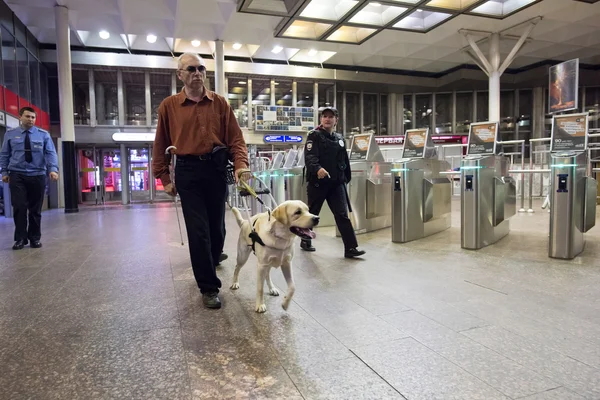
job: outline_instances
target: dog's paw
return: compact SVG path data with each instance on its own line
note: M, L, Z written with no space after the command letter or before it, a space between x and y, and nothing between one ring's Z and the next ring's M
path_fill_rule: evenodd
M256 312L261 313L267 312L266 311L267 309L265 304L261 304L256 307Z
M291 300L291 299L286 296L283 301L282 303L282 307L286 312L289 307Z
M278 296L280 295L279 291L275 288L271 288L273 289L270 289L269 294L272 296Z
M231 290L235 290L239 289L240 286L239 283L235 282L237 283L233 283L230 287Z

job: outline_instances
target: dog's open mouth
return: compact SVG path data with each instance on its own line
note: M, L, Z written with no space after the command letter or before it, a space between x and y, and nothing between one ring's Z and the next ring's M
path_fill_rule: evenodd
M306 228L302 228L293 226L290 229L291 232L303 239L313 239L317 236L316 235L311 229Z

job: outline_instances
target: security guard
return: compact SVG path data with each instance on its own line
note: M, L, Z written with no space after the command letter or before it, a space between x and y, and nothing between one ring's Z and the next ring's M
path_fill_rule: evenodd
M364 255L365 251L357 249L358 243L348 213L349 204L346 185L351 179L350 165L343 136L334 132L338 119L338 110L332 107L324 107L320 110L320 121L321 125L311 132L308 136L305 148L305 158L309 212L315 215L319 215L323 204L326 199L333 214L338 228L341 234L345 249L345 258L352 258ZM301 248L306 251L316 251L309 240L301 240Z
M9 184L12 205L14 212L15 233L13 250L19 250L29 243L32 248L41 248L41 212L46 186L46 175L49 171L50 180L54 181L58 180L58 160L55 148L49 133L35 126L36 116L36 110L30 107L24 107L19 110L20 120L20 127L11 130L6 133L0 155L0 168L2 172L2 181Z

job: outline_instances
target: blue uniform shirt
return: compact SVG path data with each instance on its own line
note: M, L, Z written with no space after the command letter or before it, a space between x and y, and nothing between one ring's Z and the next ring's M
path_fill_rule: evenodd
M3 176L8 175L9 171L29 176L45 175L47 171L52 172L58 172L58 157L53 143L49 133L34 126L29 131L31 145L32 159L31 163L26 162L25 157L25 129L19 127L6 132L0 155L0 167Z

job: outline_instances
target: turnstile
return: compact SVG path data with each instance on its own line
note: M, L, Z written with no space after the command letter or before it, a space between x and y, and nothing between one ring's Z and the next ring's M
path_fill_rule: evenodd
M587 175L588 158L586 152L564 152L552 154L550 206L551 207L549 245L549 256L553 258L572 259L582 252L584 247L584 233L595 226L596 210L597 180Z
M479 249L494 243L508 234L509 230L509 223L508 219L516 213L516 187L514 179L508 175L509 157L494 155L470 155L463 159L461 165L461 247L467 249Z
M405 159L393 164L391 169L392 175L392 242L403 243L425 237L448 229L451 225L451 205L452 183L447 177L442 176L440 172L450 169L450 163L436 159Z

